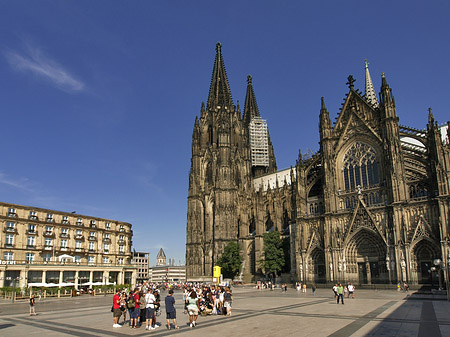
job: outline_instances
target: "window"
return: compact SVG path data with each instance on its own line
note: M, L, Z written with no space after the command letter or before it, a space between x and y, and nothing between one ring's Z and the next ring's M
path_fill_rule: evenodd
M94 264L95 262L95 257L92 256L88 256L88 263L90 264Z
M53 222L53 214L47 214L47 216L46 221L49 222Z
M92 251L95 249L95 243L93 242L89 242L89 250Z
M74 260L76 263L80 263L81 261L81 256L77 255L75 257L74 255Z
M67 248L67 241L68 240L65 239L61 240L61 248Z
M13 245L14 243L14 235L10 234L6 234L6 242L5 240L6 245Z
M122 258L118 258L118 264L123 264L124 263L124 259Z
M13 259L14 254L11 252L5 252L3 258L6 261L12 261Z
M90 223L90 227L95 228L96 226L96 221L95 220L91 220Z
M53 227L51 226L46 226L45 229L46 234L52 234L53 232Z
M109 243L105 243L104 246L104 250L105 252L109 252Z
M35 237L33 236L28 236L27 241L27 246L35 246Z
M51 255L49 253L45 253L41 256L43 257L43 261L46 262L50 262L51 260Z
M68 236L68 229L66 228L62 228L61 231L61 236L66 237Z
M110 239L110 234L109 233L105 233L104 235L104 239L108 239L106 240Z
M68 224L69 223L68 218L68 216L63 216L62 219L62 224Z
M78 240L75 242L75 248L81 248L82 246L82 242Z
M13 222L7 222L6 226L6 230L10 232L14 232L15 230L15 223Z
M45 245L46 247L50 247L53 246L53 239L49 238L45 238Z
M106 224L105 222L105 228L106 230L110 230L111 229L111 225L108 221Z
M16 211L14 208L9 208L8 211L8 216L11 217L15 217L17 216Z
M34 261L34 258L35 254L33 253L26 253L26 262L30 263Z
M81 226L83 225L83 222L81 218L78 218L76 224L76 225Z
M119 228L120 232L124 232L125 231L124 226L125 225L120 225L120 230Z
M95 237L95 232L91 231L89 234L90 237Z
M119 245L119 253L124 253L124 246L123 245Z
M28 232L31 233L35 233L36 231L36 225L33 224L29 224L28 227Z
M103 264L108 264L109 262L109 258L107 257L103 257Z
M30 219L33 220L37 220L37 213L34 211L30 211L29 216Z
M346 191L351 191L362 186L364 188L374 186L379 184L378 162L375 150L367 144L359 142L356 142L347 152L344 157L343 162L344 187Z

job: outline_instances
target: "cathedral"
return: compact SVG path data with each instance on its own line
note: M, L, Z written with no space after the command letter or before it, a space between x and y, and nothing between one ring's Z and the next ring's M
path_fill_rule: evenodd
M213 269L229 241L239 242L243 259L241 275L244 281L254 281L265 276L259 262L263 259L263 234L269 231L278 231L287 245L286 254L291 281L314 283L350 282L357 284L395 284L400 281L415 284L429 284L447 281L450 261L450 206L450 162L449 125L438 125L429 109L427 127L422 130L400 125L393 93L384 74L379 95L375 93L367 63L365 65L365 93L355 89L353 76L348 77L348 91L336 121L332 123L323 98L318 112L319 122L320 148L317 153L299 155L288 169L278 170L267 123L259 113L251 76L246 79L248 83L243 114L239 105L234 105L222 54L222 46L218 42L207 103L201 105L200 115L195 118L192 139L192 153L189 180L186 249L186 274L188 280L211 280Z

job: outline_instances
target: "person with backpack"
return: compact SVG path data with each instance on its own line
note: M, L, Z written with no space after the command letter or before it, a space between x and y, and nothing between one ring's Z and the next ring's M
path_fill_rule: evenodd
M140 315L139 298L139 290L137 287L131 295L128 303L128 308L131 309L130 322L130 328L135 328L137 327L138 319Z

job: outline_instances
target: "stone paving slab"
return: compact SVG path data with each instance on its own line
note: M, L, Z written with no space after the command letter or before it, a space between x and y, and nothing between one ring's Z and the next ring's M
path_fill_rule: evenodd
M135 329L112 327L112 315L110 311L112 297L96 297L84 296L73 298L49 299L38 301L36 308L39 315L34 317L28 315L28 302L21 302L13 304L4 301L0 302L0 336L38 336L42 337L65 336L165 336L169 335L192 336L287 336L291 335L302 336L428 336L420 333L428 325L443 336L450 336L450 302L427 298L414 299L408 294L390 291L359 290L355 299L344 299L345 305L336 303L330 289L318 289L315 297L309 292L305 294L292 290L282 294L280 290L271 291L248 288L233 288L233 313L231 317L218 316L198 317L198 327L192 329L187 325L188 317L184 315L180 292L175 293L178 321L181 329L168 331L165 327L165 315L158 316L158 321L164 325L154 331L147 331L143 328Z

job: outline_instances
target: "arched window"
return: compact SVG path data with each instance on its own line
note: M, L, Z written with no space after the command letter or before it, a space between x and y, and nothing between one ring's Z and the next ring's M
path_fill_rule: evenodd
M355 142L345 155L343 161L343 169L345 190L350 191L355 189L359 186L364 187L370 187L379 184L378 163L375 150L367 144L359 142Z

